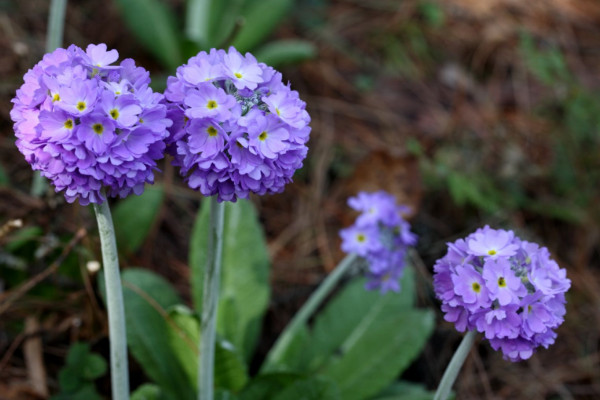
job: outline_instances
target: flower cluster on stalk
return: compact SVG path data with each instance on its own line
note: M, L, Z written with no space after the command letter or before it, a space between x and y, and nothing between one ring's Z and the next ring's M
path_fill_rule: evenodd
M570 281L566 276L566 271L550 258L548 249L520 239L511 231L493 229L487 226L464 238L448 244L448 253L435 264L434 286L437 297L442 301L442 310L447 321L455 323L456 329L462 331L475 329L484 334L494 349L502 351L504 358L513 361L528 359L538 346L549 347L557 336L554 330L562 323L565 312L565 292L570 288Z
M63 191L68 203L78 199L81 205L103 202L102 189L111 197L143 193L145 183L153 183L157 160L163 157L168 127L172 124L163 101L163 95L149 89L149 73L144 69L136 66L132 59L125 59L118 65L113 65L118 58L117 50L107 50L106 44L90 45L84 50L74 45L66 49L60 48L49 54L24 75L24 83L17 92L11 113L17 138L16 145L27 161L54 185L57 191Z
M242 55L232 47L228 51L212 49L209 53L201 52L177 69L176 76L168 78L165 96L169 103L169 115L174 121L169 142L175 165L180 167L180 171L189 186L207 196L217 195L219 201L234 201L238 198L247 198L250 193L262 194L280 192L291 179L296 169L300 168L307 153L306 143L310 132L310 118L298 93L283 83L281 74L263 63L259 63L251 54Z
M373 290L377 289L384 293L390 290L400 291L400 279L404 271L406 254L409 247L415 245L417 241L416 235L410 231L410 225L402 216L410 210L405 206L397 205L394 196L384 191L380 191L372 193L361 192L356 196L348 199L348 206L361 213L353 225L340 231L340 235L342 239L342 250L348 253L354 253L366 260L368 267L366 288Z

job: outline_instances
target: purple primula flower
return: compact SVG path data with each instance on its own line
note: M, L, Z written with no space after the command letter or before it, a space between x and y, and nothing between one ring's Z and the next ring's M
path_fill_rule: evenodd
M442 302L442 310L447 321L454 322L458 331L475 330L484 333L494 350L501 350L505 359L517 361L529 358L538 346L548 347L557 338L554 330L562 323L565 312L565 294L570 286L570 280L566 278L566 271L562 269L551 259L547 249L515 237L513 231L495 230L487 226L464 238L448 244L448 253L436 262L434 269L434 288L437 296Z
M228 51L212 49L209 53L201 52L177 69L176 76L168 78L165 94L169 107L169 116L174 122L170 129L169 151L174 157L173 164L180 167L180 171L190 186L207 196L217 195L219 201L234 201L238 198L247 198L250 193L263 194L281 192L306 157L310 118L298 94L282 82L281 75L249 54L242 55L231 47ZM278 99L286 113L282 115L266 103L271 96Z
M168 117L162 94L152 92L148 87L150 81L148 72L129 59L123 61L118 65L111 65L118 60L117 50L107 50L106 44L88 46L85 52L74 45L48 54L24 76L24 83L17 92L11 114L17 139L17 146L28 162L44 176L51 180L57 191L63 191L68 202L78 200L82 205L104 202L103 190L110 197L124 197L131 193L142 194L145 183L153 183L157 160L163 157L167 128L173 124Z
M348 204L354 209L361 212L355 223L351 226L340 231L340 235L342 239L342 250L348 253L354 253L367 260L368 268L366 289L378 289L383 293L390 290L399 292L400 288L399 281L404 271L407 248L416 244L417 237L410 230L410 225L403 218L403 214L408 211L408 207L396 205L395 197L383 191L373 193L361 192L356 196L348 199Z

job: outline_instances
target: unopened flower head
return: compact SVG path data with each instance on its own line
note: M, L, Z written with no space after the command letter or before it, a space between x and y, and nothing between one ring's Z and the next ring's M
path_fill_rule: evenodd
M404 270L406 253L409 246L416 245L417 237L410 230L409 224L404 220L403 215L409 211L408 207L396 205L395 197L383 191L373 193L361 192L355 197L351 197L347 203L355 210L361 213L353 225L340 231L340 235L342 239L342 249L348 253L355 253L366 260L369 268L367 275L368 279L367 289L379 289L382 293L389 290L400 291L399 281Z
M441 302L446 321L453 322L459 331L476 330L484 334L494 349L502 351L504 358L513 361L517 361L529 358L538 346L548 347L556 338L555 329L562 323L565 312L565 292L570 288L570 280L566 278L566 271L551 259L547 248L520 239L511 231L493 229L487 226L464 238L448 244L448 253L436 262L434 269L434 289Z
M169 150L174 157L174 165L178 166L189 186L207 196L217 195L219 201L234 201L238 198L247 198L250 193L263 194L280 192L291 179L295 171L300 168L308 150L306 146L310 131L310 118L305 109L305 103L299 99L298 93L283 83L281 74L263 63L259 63L251 54L242 55L232 47L228 51L212 49L209 53L201 52L177 69L176 77L169 77L165 94L169 104L169 114L175 122L170 131Z
M129 59L124 60L118 65L112 65L119 58L116 50L108 51L105 44L90 44L85 51L73 45L66 49L60 48L48 54L23 76L25 82L17 92L11 114L17 139L15 144L34 169L50 180L58 191L63 191L68 203L78 199L81 205L103 202L102 189L111 197L143 193L145 183L153 183L157 160L163 157L167 128L172 124L161 94L153 92L148 86L150 80L148 72Z

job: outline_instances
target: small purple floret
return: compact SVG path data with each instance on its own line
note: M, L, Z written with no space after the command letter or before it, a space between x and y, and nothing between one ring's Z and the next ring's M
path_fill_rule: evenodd
M437 296L441 301L445 320L455 323L456 329L462 332L466 330L476 330L483 333L495 350L501 350L505 359L518 361L530 358L537 346L547 347L554 342L556 335L554 331L563 321L565 313L565 293L570 287L570 280L566 278L566 271L551 259L547 249L520 239L511 231L491 229L487 226L464 238L448 244L448 253L436 262L434 269L434 288Z
M400 291L400 279L404 271L407 248L416 244L417 238L410 230L410 225L403 219L403 214L409 211L408 207L396 205L395 197L383 191L373 193L361 192L356 196L348 199L348 205L361 213L353 225L340 231L340 235L342 239L342 250L347 253L355 253L367 261L369 270L367 274L368 280L366 287L371 290L377 289L384 293L391 290Z
M189 186L207 196L216 195L219 201L234 201L238 198L247 198L250 193L263 194L281 192L286 184L290 182L295 171L301 167L308 150L306 146L310 131L310 118L305 109L305 103L299 99L298 93L282 82L282 76L272 68L258 61L250 54L242 55L232 47L228 51L212 49L209 53L203 52L189 59L188 63L178 68L175 77L169 77L165 94L169 107L169 117L174 121L168 141L169 151L174 157L173 164L179 168Z

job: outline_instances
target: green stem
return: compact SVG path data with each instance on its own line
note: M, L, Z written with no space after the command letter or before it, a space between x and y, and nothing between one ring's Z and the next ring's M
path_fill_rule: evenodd
M46 42L46 52L52 52L57 48L62 46L65 16L67 0L52 0L50 8Z
M50 5L48 23L46 41L46 52L48 53L53 51L62 45L65 15L67 0L52 0ZM30 193L35 197L41 197L47 189L47 181L37 170L34 174Z
M223 236L224 207L225 203L218 203L216 196L212 196L210 200L210 219L206 267L204 273L204 281L201 326L201 334L199 348L198 391L198 400L214 400L214 359L216 328L216 319L219 291Z
M309 319L319 307L325 299L335 287L340 280L347 272L352 265L359 257L355 254L348 254L326 278L317 289L310 297L298 312L280 335L268 354L264 363L261 369L264 372L276 369L276 366L281 360L299 329L306 324Z
M476 333L475 331L469 331L463 338L446 369L436 392L434 400L447 400L453 385L464 362L473 344Z
M188 0L187 3L185 31L186 37L190 40L200 45L206 45L208 30L208 25L209 23L207 19L210 13L211 0Z
M128 362L127 355L127 344L125 322L125 314L116 243L112 219L107 199L101 204L94 204L101 244L104 272L108 313L110 350L111 377L112 387L112 398L116 400L129 400Z

